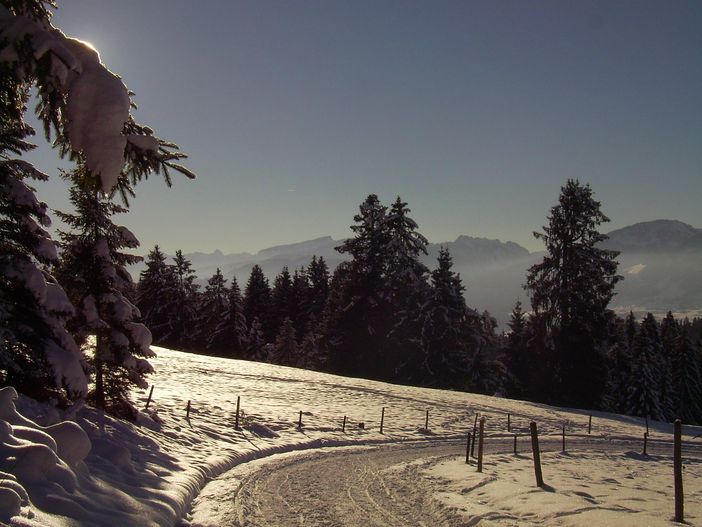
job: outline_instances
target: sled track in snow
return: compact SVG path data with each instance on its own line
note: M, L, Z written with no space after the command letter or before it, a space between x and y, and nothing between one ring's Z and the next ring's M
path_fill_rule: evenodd
M427 458L465 456L465 442L451 440L393 444L370 448L333 448L272 457L261 461L239 480L239 486L234 495L236 518L230 518L231 524L238 527L311 526L338 527L422 526L451 527L465 525L466 519L432 497L442 483L419 474L428 463ZM590 449L603 452L640 451L641 441L621 438L609 440L597 437L568 437L568 450ZM489 454L512 452L513 438L507 437L489 437L485 442L486 464L489 464ZM672 443L658 441L649 443L649 455L672 455ZM541 439L541 451L560 451L560 438L549 436ZM702 458L702 446L691 443L685 446L689 454ZM520 440L520 454L530 455L527 437Z

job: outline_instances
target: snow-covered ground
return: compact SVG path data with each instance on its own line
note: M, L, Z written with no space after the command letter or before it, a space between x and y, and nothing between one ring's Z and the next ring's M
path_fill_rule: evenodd
M644 458L631 453L633 443L618 443L617 438L641 438L645 427L640 419L597 413L593 414L592 433L588 436L588 413L531 403L464 393L399 386L269 365L194 355L156 348L153 401L136 425L106 417L89 408L79 409L74 415L62 416L22 397L13 403L9 389L0 392L0 425L0 509L5 515L0 520L12 525L206 525L212 509L222 505L221 495L229 493L225 472L246 462L278 453L347 445L405 444L404 452L418 441L433 448L450 439L464 439L477 411L486 417L486 431L493 442L511 443L506 429L509 412L513 432L526 434L529 422L535 419L544 438L558 434L564 421L575 447L567 455L544 453L544 474L553 491L538 490L533 486L530 457L489 453L482 477L457 456L416 455L421 461L404 460L383 470L400 470L403 463L421 463L417 485L434 481L433 498L448 505L471 526L480 518L485 526L545 521L566 525L590 525L596 523L666 524L672 515L671 425L651 422L651 442L657 455ZM684 439L691 441L686 453L685 483L687 517L693 524L701 522L701 453L700 428L684 427ZM241 430L235 430L236 396L241 396ZM224 476L199 496L193 513L191 505L208 481ZM136 403L143 409L148 392L134 392ZM20 412L48 429L21 422ZM73 417L80 427L54 424ZM382 408L386 408L383 434L379 430ZM520 440L522 453L528 448L526 438ZM429 410L429 429L425 429L426 410ZM346 430L341 430L344 415L347 419ZM301 410L303 427L297 427ZM188 400L191 414L186 419Z

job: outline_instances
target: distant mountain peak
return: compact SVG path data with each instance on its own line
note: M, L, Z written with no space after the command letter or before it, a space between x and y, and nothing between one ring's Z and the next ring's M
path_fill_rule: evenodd
M659 252L666 251L697 250L702 248L702 230L678 220L659 219L651 221L641 222L619 229L612 231L608 234L609 239L602 244L606 248L624 251L652 251Z

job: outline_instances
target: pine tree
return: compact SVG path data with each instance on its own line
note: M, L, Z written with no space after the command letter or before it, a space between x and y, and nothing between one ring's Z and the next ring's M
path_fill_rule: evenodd
M438 266L431 274L431 288L429 296L422 308L421 346L423 353L423 364L422 383L430 386L452 388L465 388L468 371L469 354L467 336L467 308L463 294L464 288L459 275L452 271L452 259L448 250L441 247L438 259Z
M291 366L296 365L299 359L297 341L294 327L290 318L285 318L281 325L273 347L273 353L271 359L272 363Z
M242 358L247 355L248 340L246 319L244 314L242 296L236 278L232 276L232 284L228 291L227 308L215 328L210 341L210 345L212 349L218 350L232 357Z
M200 298L198 291L199 287L195 282L196 276L190 261L184 257L181 250L177 250L171 270L168 276L172 279L171 288L173 292L172 303L168 308L169 316L167 332L163 340L170 345L182 349L188 349L194 343Z
M318 323L314 314L311 314L299 348L299 360L297 366L305 369L322 370L326 367L324 355L321 348L321 336Z
M527 344L528 340L527 323L527 319L523 311L521 302L517 301L514 306L507 324L509 329L506 346L507 366L512 375L513 382L509 391L511 395L522 396L527 395L530 382L529 375L528 351Z
M327 319L335 323L334 328L326 327L332 334L328 338L331 365L335 372L350 375L365 375L374 378L389 379L391 366L385 354L388 347L387 336L393 324L389 291L387 287L387 260L385 252L389 241L386 220L387 207L383 206L376 195L370 194L360 206L360 213L354 216L355 225L350 226L356 237L347 240L337 248L338 252L351 254L352 260L343 269L345 276L341 282L343 289L337 296L337 313Z
M246 339L247 347L247 358L258 361L267 361L269 357L266 348L266 341L263 332L262 326L257 317L251 321Z
M618 413L623 413L627 412L629 382L632 376L632 371L631 373L634 341L637 333L637 324L634 316L631 311L625 320L618 319L615 340L608 350L607 359L607 381L603 397L602 407L606 410Z
M57 261L57 248L45 228L50 226L47 205L36 198L34 188L27 183L31 180L44 181L49 178L24 160L13 158L35 147L24 140L35 132L23 120L29 87L17 76L7 61L0 63L0 385L13 385L20 391L39 399L53 398L61 403L84 396L88 392L82 354L64 326L73 309L63 290L46 270L47 266Z
M172 268L166 262L166 256L157 245L149 253L145 260L146 268L142 270L136 290L136 304L141 313L144 324L150 329L155 343L163 343L168 333L171 314L170 309L174 302L175 294L173 287L175 281L172 275Z
M628 397L626 410L627 414L644 417L648 416L654 419L665 420L665 411L661 404L661 387L659 365L659 358L662 351L658 324L652 314L648 313L640 325L639 331L634 339L634 344L632 352L631 375L628 382Z
M702 346L694 344L690 322L686 321L681 326L677 336L671 362L673 374L673 386L674 390L673 411L674 416L689 424L702 424Z
M292 278L289 311L297 335L300 340L304 337L308 323L311 317L315 317L311 310L312 298L311 300L312 291L306 269L303 267L295 270Z
M136 321L140 315L138 309L127 300L124 294L132 285L132 279L125 266L138 262L141 258L121 251L138 247L138 241L128 229L115 225L110 218L115 214L126 213L126 209L114 203L96 188L91 189L85 184L86 168L82 166L69 173L63 173L63 177L71 182L70 200L75 209L75 214L59 212L59 216L72 231L60 231L63 251L58 274L77 310L69 325L77 341L85 348L90 349L89 360L94 372L93 402L99 408L120 416L134 418L137 412L129 402L129 390L131 386L146 387L145 376L154 371L146 359L155 356L150 349L151 335L147 327ZM94 343L88 340L94 334Z
M289 318L294 319L293 306L293 288L292 279L288 267L284 266L281 271L276 277L271 292L271 298L269 319L271 323L273 331L279 331L284 319Z
M669 310L661 322L660 326L661 346L661 353L659 357L658 366L661 384L661 405L667 419L673 420L677 417L674 410L674 401L675 397L673 384L672 359L680 333L680 326L673 316Z
M87 387L79 350L62 325L72 308L61 289L39 265L48 264L55 260L48 235L39 225L47 227L46 206L36 200L33 189L24 182L29 179L43 180L47 178L25 160L10 159L7 152L25 152L31 147L23 140L34 131L23 121L30 88L36 88L38 99L36 114L43 126L46 139L58 147L59 154L87 168L79 184L86 190L98 189L105 194L119 193L125 203L133 193L131 186L154 172L161 173L170 186L170 169L193 179L194 174L177 162L184 157L176 145L158 138L150 128L136 123L131 113L131 93L118 77L103 65L96 51L86 43L70 38L51 24L53 2L34 0L5 2L0 8L0 53L3 58L0 64L0 217L2 240L0 244L0 347L3 356L0 366L4 377L19 385L31 376L37 379L37 393L44 387L51 391L61 388L72 397L85 393ZM17 352L22 352L24 365L17 362ZM2 306L4 302L13 304L11 310ZM26 373L18 377L17 366Z
M254 265L245 288L244 297L244 310L246 318L248 321L258 320L265 341L272 340L273 335L272 325L270 321L271 303L271 291L267 280L260 266Z
M228 291L226 286L226 282L219 268L217 268L215 274L209 279L202 295L198 315L196 338L198 349L206 349L218 351L214 344L217 333L217 329L223 319L229 311L228 300Z
M554 345L554 376L552 382L557 386L563 402L584 407L596 407L600 402L604 386L604 357L601 352L606 335L602 334L607 318L607 307L614 294L614 287L621 277L617 275L616 252L599 248L598 244L607 238L597 230L599 225L610 220L600 211L600 203L594 200L589 185L582 185L576 180L568 180L561 192L558 205L552 208L543 233L534 233L535 237L544 241L547 253L542 262L530 268L525 287L531 294L532 308L536 316L541 317Z
M309 294L310 298L309 310L317 319L321 318L324 309L330 292L330 275L328 267L323 257L317 259L314 255L308 267L307 274L311 290Z
M392 326L388 336L390 342L386 353L387 361L394 366L394 378L399 381L408 381L416 375L415 358L422 355L420 342L422 323L420 312L425 300L430 293L427 281L428 268L419 260L420 255L427 255L427 239L417 231L417 223L408 215L411 211L399 196L390 208L385 224L388 231L388 243L384 251L387 260L386 285L393 315Z

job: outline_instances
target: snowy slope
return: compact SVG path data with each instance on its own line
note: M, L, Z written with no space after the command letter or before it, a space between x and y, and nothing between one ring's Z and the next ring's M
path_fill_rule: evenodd
M0 471L5 472L0 488L13 490L21 499L14 501L10 491L0 491L0 509L10 525L77 525L142 525L174 525L187 514L193 499L208 480L245 461L275 453L322 446L381 443L422 439L463 438L472 425L475 411L486 415L489 434L503 434L506 430L506 413L510 412L513 429L523 433L531 419L538 421L543 434L555 434L566 421L569 433L586 435L588 418L585 413L523 402L464 393L407 387L243 361L193 355L157 348L158 358L152 361L157 373L149 379L155 386L149 414L142 414L138 425L116 421L88 408L78 409L75 419L85 433L72 429L78 440L89 439L90 452L35 446L44 435L24 430L38 427L19 422L10 398L1 398L0 419L11 424L2 426L3 442L0 454ZM596 437L642 436L642 424L639 419L595 413L592 432ZM19 411L45 426L66 419L25 398L15 402ZM669 439L670 426L653 422L651 431L653 440ZM240 432L233 428L237 396L241 396L242 419ZM146 404L147 393L139 391L133 394L141 408ZM382 407L386 408L383 434L378 430ZM429 432L423 430L426 409L430 409ZM686 438L700 433L701 429L685 428ZM346 431L341 431L343 415L349 416ZM297 427L300 410L303 414L303 429ZM185 417L190 400L190 419ZM32 470L22 470L28 462Z

